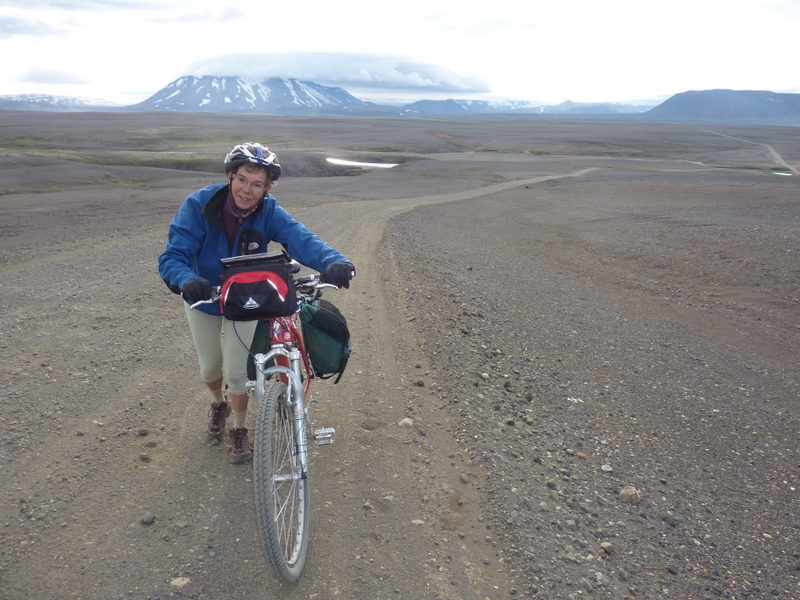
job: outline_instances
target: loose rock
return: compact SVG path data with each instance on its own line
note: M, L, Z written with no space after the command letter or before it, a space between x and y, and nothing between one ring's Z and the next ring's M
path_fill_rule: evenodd
M633 505L637 505L641 499L639 492L633 486L627 486L623 487L619 494L622 499L627 502Z

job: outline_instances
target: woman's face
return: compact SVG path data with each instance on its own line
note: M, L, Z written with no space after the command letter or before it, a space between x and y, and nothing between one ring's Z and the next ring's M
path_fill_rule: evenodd
M266 171L262 169L257 169L250 171L244 168L239 168L236 173L230 174L231 192L236 206L243 211L253 209L258 203L271 188L271 184L268 180Z

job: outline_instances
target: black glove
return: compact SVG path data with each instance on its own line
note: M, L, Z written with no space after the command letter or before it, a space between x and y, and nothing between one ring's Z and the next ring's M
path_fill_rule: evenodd
M349 288L350 281L355 275L355 269L354 265L348 262L333 263L327 266L321 278L321 282L332 284L339 288Z
M210 299L212 292L210 282L204 278L195 278L188 281L182 288L182 295L185 300L191 304L201 301Z

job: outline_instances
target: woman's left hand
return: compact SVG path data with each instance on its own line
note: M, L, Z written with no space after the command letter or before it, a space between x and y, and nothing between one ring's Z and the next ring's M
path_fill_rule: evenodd
M354 277L356 273L354 265L348 262L333 263L327 266L321 278L322 282L332 284L339 288L349 288L350 280Z

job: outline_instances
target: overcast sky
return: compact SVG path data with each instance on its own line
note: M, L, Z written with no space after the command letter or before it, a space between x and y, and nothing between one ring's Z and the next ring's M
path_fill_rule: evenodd
M182 75L237 75L254 82L270 77L295 78L343 87L363 100L403 102L424 98L512 99L546 103L659 101L685 90L728 88L800 93L797 58L800 53L800 0L493 0L477 3L449 0L296 0L233 3L221 0L3 0L0 9L0 95L33 93L100 98L120 104L139 103Z

